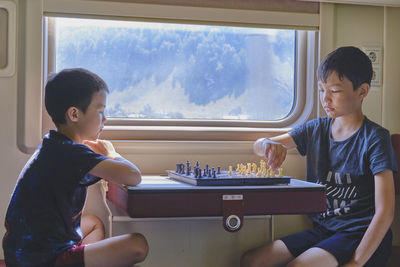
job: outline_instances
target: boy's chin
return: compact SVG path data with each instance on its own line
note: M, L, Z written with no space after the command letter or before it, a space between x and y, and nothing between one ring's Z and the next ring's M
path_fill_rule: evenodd
M326 113L328 117L334 119L338 117L336 114L330 113Z

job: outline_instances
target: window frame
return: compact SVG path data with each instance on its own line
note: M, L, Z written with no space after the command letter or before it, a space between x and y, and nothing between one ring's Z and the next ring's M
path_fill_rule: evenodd
M216 120L198 119L194 120L184 119L152 119L122 118L108 118L101 137L107 139L130 140L201 140L236 141L252 140L259 136L260 132L264 132L273 129L289 128L299 120L310 108L307 99L308 91L306 81L308 72L313 70L307 69L310 50L315 50L315 43L317 34L302 30L296 30L295 73L295 85L294 102L291 110L287 116L279 120L269 121L253 121L249 120L245 121L235 120ZM48 73L54 72L55 60L55 46L54 21L53 17L46 18L48 27L47 41L48 47L47 61L48 63ZM53 126L48 118L43 118L44 124L43 135Z
M0 77L9 77L14 75L15 71L15 57L16 53L15 49L16 45L16 6L14 2L0 0L0 8L4 11L5 15L1 17L1 22L6 23L0 29L0 42L1 40L0 48L2 55L2 61L0 67Z
M24 3L20 19L21 26L23 31L20 39L21 49L24 53L20 60L26 64L18 66L22 74L18 87L21 92L20 105L18 112L18 146L24 153L31 153L40 144L43 135L47 133L50 128L54 128L44 108L43 101L43 89L52 63L48 61L48 36L44 21L46 17L60 16L64 17L99 18L161 22L169 22L222 25L285 28L300 30L310 30L302 40L301 45L304 50L296 52L301 56L301 64L297 64L298 74L296 78L296 83L303 88L296 98L300 102L295 105L301 109L284 124L280 120L270 125L253 122L245 126L227 122L208 121L199 123L182 125L181 121L173 120L169 122L150 120L144 121L136 120L134 125L126 125L126 120L113 121L109 120L101 137L106 139L117 140L168 141L174 142L185 141L239 141L250 141L262 136L268 136L288 131L292 127L316 116L316 100L314 72L317 64L318 56L318 44L319 14L256 10L238 10L232 9L145 4L76 0L72 5L70 0L44 0L42 1L28 1Z

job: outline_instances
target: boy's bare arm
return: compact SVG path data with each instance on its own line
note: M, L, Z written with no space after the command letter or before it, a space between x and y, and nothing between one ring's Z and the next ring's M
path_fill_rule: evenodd
M291 149L296 147L296 145L292 137L287 133L285 134L284 134L270 138L272 141L277 142L281 144L287 149Z
M394 216L395 197L393 176L393 172L390 170L385 170L375 175L375 214L367 230L355 252L350 262L344 266L348 267L353 266L363 266L368 260L379 246L392 223Z
M109 158L109 159L104 160L98 164L92 169L88 172L91 174L116 183L121 184L133 186L138 185L141 181L141 175L140 171L134 164L129 161L125 159L119 154L115 150L111 142L104 140L98 140L96 141L85 141L84 144L91 148L95 152L103 155Z

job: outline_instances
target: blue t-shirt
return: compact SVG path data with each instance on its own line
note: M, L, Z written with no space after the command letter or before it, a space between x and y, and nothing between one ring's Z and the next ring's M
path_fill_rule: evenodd
M89 174L89 171L106 157L96 153L84 145L73 142L62 134L55 131L50 131L49 135L45 136L43 141L27 163L21 173L16 185L7 212L5 222L7 230L3 240L3 248L7 266L54 266L54 259L62 252L80 242L82 238L80 226L81 213L86 199L87 186L97 182L99 178Z
M331 136L332 118L325 117L312 120L296 128L289 133L296 143L299 154L307 156L307 181L318 183L326 186L327 204L327 210L320 214L310 215L313 221L332 231L348 231L365 230L369 225L375 212L374 175L385 170L397 171L397 163L395 154L392 146L389 132L377 124L365 118L361 127L350 137L343 141L334 141Z

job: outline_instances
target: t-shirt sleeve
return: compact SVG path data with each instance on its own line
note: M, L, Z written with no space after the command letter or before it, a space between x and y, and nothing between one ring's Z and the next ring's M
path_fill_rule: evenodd
M87 186L97 182L101 179L91 174L87 173L99 163L108 158L103 155L93 152L91 149L84 145L79 144L75 144L72 148L70 152L71 152L70 159L71 159L70 163L70 167L73 169L75 182L78 184Z
M307 153L307 149L308 139L310 134L310 129L312 129L315 122L314 120L307 122L293 129L289 134L293 139L297 147L297 149L302 156L305 156Z
M374 175L385 170L391 170L394 172L398 171L397 161L395 153L393 149L391 141L389 132L384 129L379 129L372 135L369 143L368 152L368 158L370 163L370 167L371 171Z

